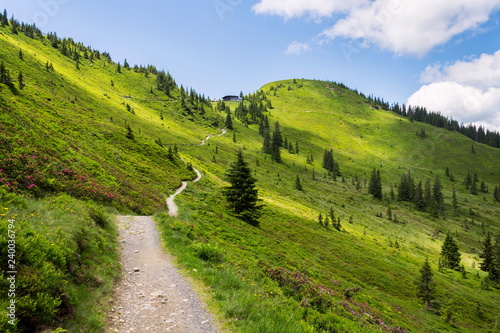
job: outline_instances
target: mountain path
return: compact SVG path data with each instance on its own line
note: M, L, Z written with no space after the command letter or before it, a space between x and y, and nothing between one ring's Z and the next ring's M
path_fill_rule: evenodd
M111 305L111 310L108 316L110 323L106 332L162 332L185 333L213 333L217 332L212 316L207 312L197 294L185 279L172 264L172 258L162 250L159 236L154 222L150 216L117 216L117 223L119 228L124 276L115 288L115 297Z
M163 251L155 223L151 216L117 216L117 223L121 248L121 260L124 276L115 287L114 296L108 316L109 322L105 332L162 332L185 333L213 333L217 332L213 317L207 311L196 293L185 279L172 264L172 257ZM166 200L170 216L176 217L178 213L178 208L174 201L175 197L186 189L188 182L183 182L177 191ZM197 176L192 182L198 182L202 177L199 170L195 169ZM208 135L199 145L204 145L214 135ZM227 130L223 129L218 136L224 135Z

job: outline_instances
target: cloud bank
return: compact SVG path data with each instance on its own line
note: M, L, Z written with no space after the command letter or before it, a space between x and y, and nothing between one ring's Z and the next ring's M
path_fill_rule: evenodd
M436 64L428 66L421 75L421 81L425 84L407 100L407 104L425 106L430 110L442 112L444 115L451 116L458 121L466 123L473 122L483 125L490 129L500 131L500 50L493 54L484 54L477 58L466 61L460 61L447 65Z
M422 0L418 1L410 0L356 0L352 1L336 0L261 0L252 7L255 13L281 16L286 19L307 16L315 18L330 17L334 14L339 14L344 16L318 36L326 41L341 38L361 41L361 45L368 47L372 46L393 52L398 55L408 54L422 56L434 48L449 41L455 36L470 30L476 29L488 20L491 13L500 8L500 0Z

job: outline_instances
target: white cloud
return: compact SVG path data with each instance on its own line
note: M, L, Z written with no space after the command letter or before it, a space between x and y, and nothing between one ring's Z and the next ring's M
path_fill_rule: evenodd
M452 64L443 66L440 64L429 65L422 74L421 79L423 83L429 83L446 80L449 80L461 83L485 88L490 87L500 87L500 51L496 51L493 55L487 54L482 54L479 58L468 61L457 61Z
M315 18L330 17L334 14L340 14L345 16L336 22L332 27L325 29L318 40L342 38L361 40L363 46L375 46L381 49L393 52L399 55L408 54L422 56L437 46L442 45L463 32L478 28L483 23L489 20L489 15L495 10L500 8L500 0L401 0L356 0L352 1L338 0L261 0L251 8L258 14L268 14L281 16L286 19L308 15Z
M290 55L299 55L307 51L311 50L311 47L306 43L302 43L295 41L290 44L285 52L285 54Z
M344 12L356 7L367 2L367 0L354 0L350 1L340 0L259 0L261 1L252 7L253 11L258 14L268 14L281 16L287 19L307 15L307 14L315 18L328 17L337 12Z
M382 49L392 51L398 55L407 54L423 56L436 46L444 44L453 37L466 31L477 28L483 23L487 21L491 12L500 7L500 0L483 0L479 1L461 0L375 0L367 6L358 7L352 10L347 17L338 21L333 27L324 31L323 35L331 39L338 37L353 39L360 39L368 45L373 45Z
M500 50L492 55L484 54L477 58L467 61L458 61L452 64L446 65L435 64L427 67L421 76L423 82L428 83L423 86L408 99L407 104L417 106L423 106L433 111L440 111L445 115L453 117L456 121L467 123L474 122L495 130L500 131Z

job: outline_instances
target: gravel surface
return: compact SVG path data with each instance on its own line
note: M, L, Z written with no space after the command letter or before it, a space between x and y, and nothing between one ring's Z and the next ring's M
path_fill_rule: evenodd
M118 222L122 252L122 265L124 272L124 277L117 285L111 311L108 315L110 323L106 332L164 332L187 333L207 333L218 332L212 317L205 309L197 295L186 281L171 263L171 257L162 251L157 230L154 222L151 217L141 216L118 216Z

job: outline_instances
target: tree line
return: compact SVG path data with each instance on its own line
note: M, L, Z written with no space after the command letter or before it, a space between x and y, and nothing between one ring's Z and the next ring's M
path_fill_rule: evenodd
M500 148L500 132L488 130L481 126L477 126L473 124L460 124L451 117L444 116L441 112L429 111L427 108L418 106L408 106L404 104L400 105L397 103L389 103L382 98L373 96L374 95L367 96L355 89L352 89L344 84L332 81L327 81L331 84L335 85L340 88L346 89L352 91L373 104L387 111L391 111L409 119L411 121L415 121L429 124L435 127L442 128L452 131L455 131L471 139L476 142L488 145L496 148Z

